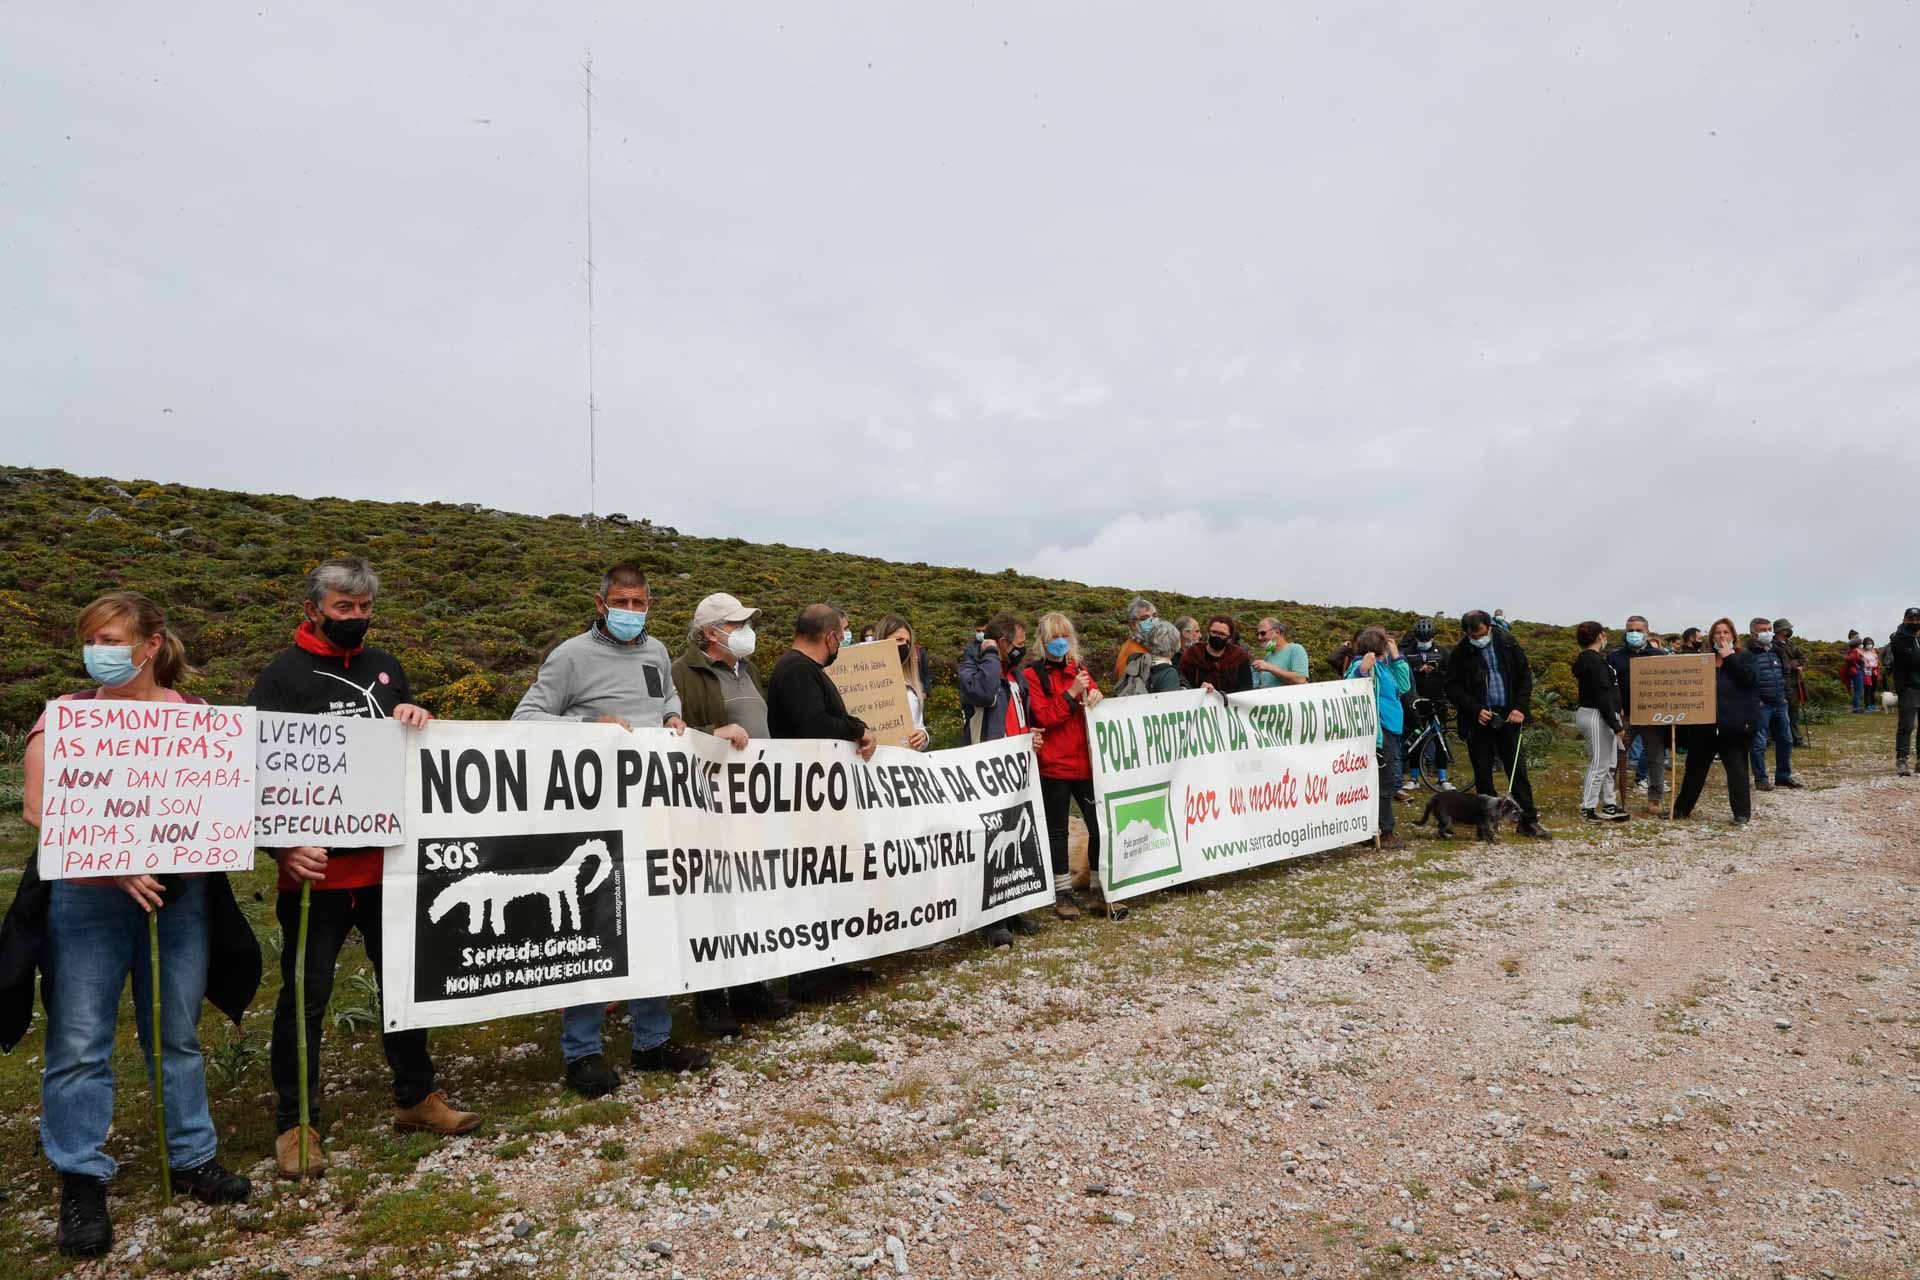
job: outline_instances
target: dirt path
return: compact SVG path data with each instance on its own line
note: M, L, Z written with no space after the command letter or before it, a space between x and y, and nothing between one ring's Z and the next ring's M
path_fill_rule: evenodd
M537 1134L514 1149L456 1141L421 1161L457 1180L487 1179L517 1211L400 1263L407 1275L696 1276L1027 1276L1914 1277L1920 1268L1913 1232L1920 1164L1919 784L1867 778L1864 760L1848 780L1806 793L1760 796L1756 825L1737 832L1719 811L1679 828L1644 821L1622 836L1481 850L1418 840L1411 856L1351 855L1246 878L1206 894L1149 900L1129 923L1058 925L1008 955L957 944L899 970L866 1000L754 1034L714 1070L606 1122ZM292 1274L337 1273L342 1224L323 1220L270 1261Z

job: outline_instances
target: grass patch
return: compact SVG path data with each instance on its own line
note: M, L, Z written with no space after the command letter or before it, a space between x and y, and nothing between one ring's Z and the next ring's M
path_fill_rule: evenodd
M673 1187L685 1187L691 1190L705 1186L724 1169L753 1170L764 1166L765 1158L733 1134L707 1131L678 1146L641 1158L636 1171L650 1181L662 1181Z
M823 1053L823 1058L828 1061L866 1065L878 1061L878 1053L857 1040L845 1039L837 1042Z
M409 1249L471 1232L502 1211L494 1190L484 1182L463 1185L438 1172L425 1175L414 1188L383 1194L366 1203L347 1237L356 1245Z

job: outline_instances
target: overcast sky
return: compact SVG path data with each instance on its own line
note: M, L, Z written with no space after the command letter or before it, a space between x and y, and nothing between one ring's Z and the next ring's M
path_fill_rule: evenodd
M600 505L698 532L1151 588L1575 620L1646 611L1659 628L1785 611L1809 634L1883 633L1920 594L1913 565L1920 452L1920 5L1009 4L104 5L73 0L11 13L0 57L0 461L253 490L484 503L541 514L587 508L582 54L592 52Z

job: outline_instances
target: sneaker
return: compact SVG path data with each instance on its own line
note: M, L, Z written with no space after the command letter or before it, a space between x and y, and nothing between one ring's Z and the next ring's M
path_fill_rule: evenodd
M704 1069L710 1065L711 1055L703 1049L669 1040L649 1049L634 1049L630 1057L630 1066L636 1070L680 1073Z
M1439 782L1439 790L1446 792L1450 792L1458 789L1448 778L1442 777Z
M981 939L989 948L1012 947L1013 935L1005 923L994 923L984 927L978 932Z
M696 1021L703 1030L712 1035L726 1037L738 1036L743 1030L742 1024L732 1009L729 994L725 989L698 992L694 999Z
M57 1240L59 1252L70 1257L89 1258L102 1256L111 1249L113 1237L111 1221L106 1208L104 1180L85 1175L63 1174L61 1199L58 1216Z
M745 1020L777 1021L790 1015L794 1009L794 1002L763 983L750 983L732 989L730 1004L736 1017Z
M1776 785L1773 782L1763 777L1754 779L1754 788L1760 791L1772 791Z
M1896 770L1897 776L1903 778L1911 776L1911 769L1908 761L1904 760L1897 761Z
M447 1101L445 1091L435 1090L412 1107L397 1108L393 1123L396 1130L402 1132L429 1132L445 1137L456 1136L468 1133L479 1127L481 1120L480 1114L456 1110Z
M1417 793L1412 786L1402 786L1395 794L1395 800L1402 803L1407 803L1413 800Z
M567 1063L565 1069L566 1084L582 1097L591 1099L604 1096L614 1091L620 1084L619 1076L607 1064L602 1053L593 1053Z
M1017 936L1028 937L1034 936L1041 932L1041 926L1027 916L1023 914L1010 917L1003 922L1012 934Z
M280 1176L289 1179L302 1179L303 1173L300 1162L300 1126L296 1124L278 1135L275 1142L276 1163ZM326 1170L326 1159L319 1132L311 1126L306 1128L307 1142L305 1176L318 1176Z
M1806 785L1794 775L1786 778L1776 779L1774 785L1781 788L1790 789L1805 789Z
M1750 824L1752 820L1750 816L1735 816L1733 820L1733 825L1738 826L1746 826Z
M1620 822L1629 821L1631 816L1628 811L1616 804L1601 805L1601 816L1608 821Z
M1604 820L1600 812L1594 808L1583 807L1580 812L1583 819L1596 822Z
M182 1189L207 1204L243 1203L250 1197L251 1183L247 1178L226 1169L215 1159L210 1159L204 1163L191 1169L173 1171L171 1175L172 1185L177 1189Z
M1054 908L1054 912L1057 917L1064 920L1075 920L1081 918L1084 913L1079 904L1070 892L1064 891L1057 893Z

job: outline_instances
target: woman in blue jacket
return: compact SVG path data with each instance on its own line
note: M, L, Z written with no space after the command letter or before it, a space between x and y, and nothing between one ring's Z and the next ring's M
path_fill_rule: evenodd
M1381 849L1404 848L1404 841L1395 834L1394 799L1401 782L1404 697L1413 687L1410 668L1393 639L1383 627L1373 626L1363 630L1354 642L1356 656L1345 671L1348 678L1372 679L1376 695L1378 727L1376 741L1381 757L1379 784L1379 828Z

